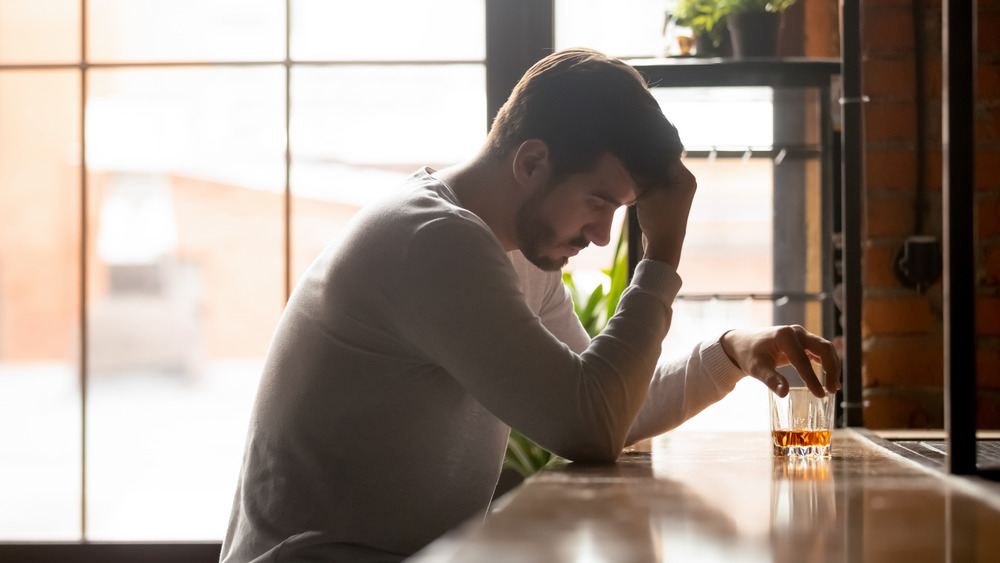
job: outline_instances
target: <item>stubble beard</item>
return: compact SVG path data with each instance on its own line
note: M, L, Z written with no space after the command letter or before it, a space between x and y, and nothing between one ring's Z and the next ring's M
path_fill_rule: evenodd
M557 235L551 227L538 217L538 210L543 202L551 193L553 186L548 186L539 191L521 205L517 212L515 226L520 252L534 265L544 271L552 272L561 270L568 262L568 257L554 257L546 255L543 248L556 246ZM581 236L570 241L569 244L584 249L590 242Z

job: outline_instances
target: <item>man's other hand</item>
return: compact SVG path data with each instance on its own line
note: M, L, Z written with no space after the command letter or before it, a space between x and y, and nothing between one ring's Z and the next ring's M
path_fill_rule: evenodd
M825 380L826 391L833 393L840 389L840 377L841 363L832 343L807 331L799 325L773 327L759 330L733 330L724 334L720 341L724 351L744 372L761 381L776 394L783 397L788 393L789 384L785 377L775 370L779 367L792 364L812 393L818 397L823 397L825 393L823 385ZM821 363L824 374L823 381L818 377L811 366L813 361Z
M678 160L671 165L669 175L662 186L648 188L638 197L636 202L637 216L643 235L644 257L650 259L664 262L678 268L691 205L696 189L697 183L693 174Z

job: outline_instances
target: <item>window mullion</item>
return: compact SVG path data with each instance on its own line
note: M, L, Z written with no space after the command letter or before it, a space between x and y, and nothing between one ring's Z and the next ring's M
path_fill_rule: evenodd
M491 125L493 119L524 72L534 63L552 51L554 43L553 22L554 0L485 0L486 42L487 128Z
M79 376L80 380L81 452L80 536L82 541L87 541L87 437L88 337L87 315L88 297L87 270L88 224L88 191L86 137L86 117L88 66L87 43L87 0L81 0L80 15L81 37L80 54L80 143L80 236L79 273L80 335Z

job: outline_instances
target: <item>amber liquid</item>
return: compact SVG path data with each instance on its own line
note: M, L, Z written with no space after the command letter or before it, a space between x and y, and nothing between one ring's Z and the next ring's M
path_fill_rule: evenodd
M796 430L792 431L772 431L774 446L783 448L792 447L803 447L830 446L831 431Z

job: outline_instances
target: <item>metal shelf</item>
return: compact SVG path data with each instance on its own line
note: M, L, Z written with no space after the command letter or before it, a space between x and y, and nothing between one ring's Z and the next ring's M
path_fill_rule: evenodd
M652 87L734 87L763 86L781 88L829 87L831 78L841 73L841 63L839 59L793 58L774 58L746 59L679 57L675 58L631 59L626 61L644 75Z

